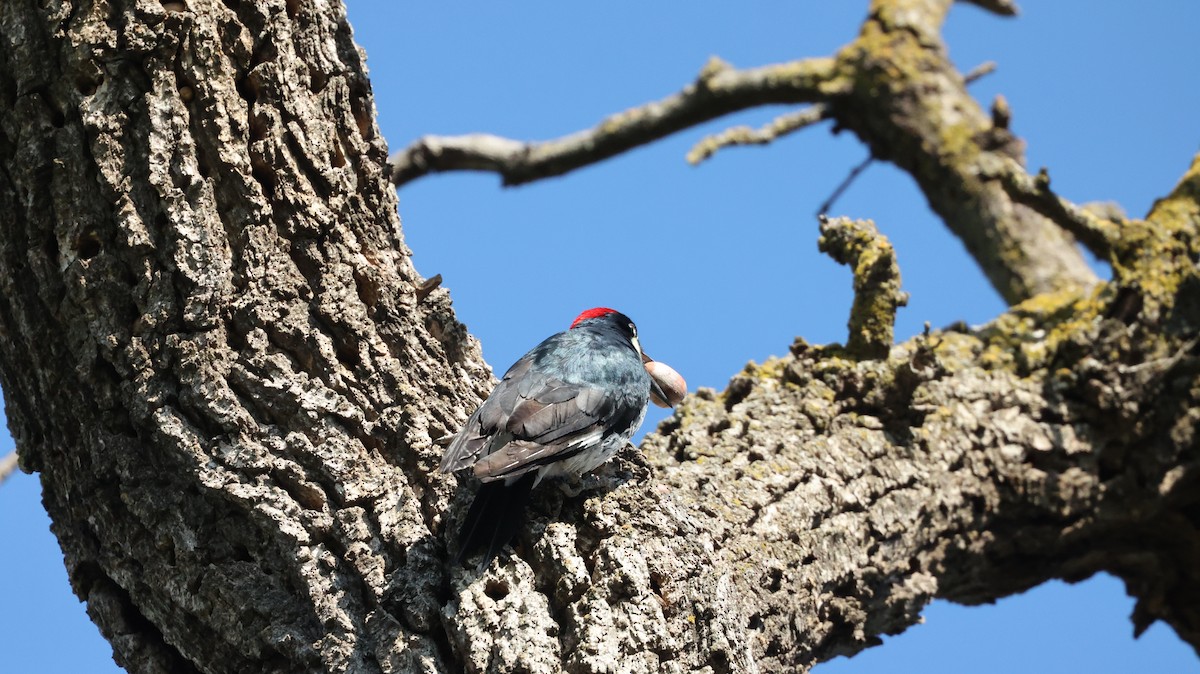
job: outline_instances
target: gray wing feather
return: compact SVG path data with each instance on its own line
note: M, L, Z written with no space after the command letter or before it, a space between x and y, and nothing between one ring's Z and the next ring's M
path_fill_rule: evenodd
M577 383L568 383L532 370L532 352L512 366L488 398L467 422L448 448L440 468L442 472L450 472L471 466L476 477L486 481L520 476L566 455L572 455L599 442L611 426L623 428L633 421L615 413L620 402L604 388Z
M528 354L511 366L493 392L471 416L448 446L438 470L444 473L456 471L472 465L491 442L494 436L506 427L508 421L520 399L516 392L517 387L513 380L520 377L530 369L533 359Z
M445 453L438 470L443 473L452 472L471 465L476 457L489 440L489 436L483 433L480 426L480 417L482 408L474 413L452 441Z
M561 453L570 452L597 442L602 434L601 418L614 404L603 390L564 382L546 377L527 376L522 384L534 379L535 386L523 387L528 391L523 396L518 389L501 391L499 387L480 410L480 430L488 437L481 437L476 444L469 437L461 443L462 451L470 453L460 457L456 454L456 469L473 464L473 473L481 479L488 480L518 476L540 467ZM447 452L448 457L460 447L459 439L473 429L469 422ZM493 442L493 436L503 438L504 442ZM486 451L489 441L493 449Z

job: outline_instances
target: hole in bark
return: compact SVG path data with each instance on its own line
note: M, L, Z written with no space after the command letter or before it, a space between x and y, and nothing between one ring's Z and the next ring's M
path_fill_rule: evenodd
M260 140L266 138L269 134L269 129L271 126L270 120L267 116L260 114L253 113L249 115L249 137L251 141Z
M257 82L249 75L238 80L236 84L236 88L239 94L247 103L252 104L256 102L260 89Z
M201 143L195 144L196 152L196 157L198 172L202 179L206 179L212 174L212 167L209 155Z
M663 609L670 609L673 601L668 592L663 586L668 578L657 571L650 571L649 576L650 586L652 591L656 596Z
M94 359L93 369L93 373L99 383L114 386L122 380L114 365L106 359L98 357Z
M359 298L368 309L375 307L379 299L380 293L379 285L371 278L367 275L356 270L353 276L356 283L356 288Z
M661 584L663 579L662 575L656 572L649 572L649 578L650 586L653 592L661 595Z
M490 579L485 586L484 591L487 596L495 601L503 600L509 593L509 587L506 581L495 579Z
M239 352L243 350L246 346L245 336L230 322L226 322L225 326L226 336L226 342L231 350Z
M103 571L96 563L90 562L85 562L76 566L70 574L71 583L75 590L83 599L87 600L93 584L99 580L105 578Z
M336 356L341 364L348 370L354 371L360 363L358 349L352 344L338 344L336 348Z
M61 128L65 122L65 117L61 110L50 101L48 97L43 98L47 104L47 108L50 114L50 123L56 128Z
M0 102L7 106L12 106L17 96L17 87L15 81L7 77L0 76Z
M763 621L761 615L757 613L750 615L747 624L747 628L753 630L757 630L763 628Z
M60 250L57 237L52 234L46 238L43 250L50 264L57 266L59 263Z
M103 78L101 76L99 79L82 75L76 78L75 84L78 92L84 96L91 96L96 93L99 85Z
M769 570L762 582L763 586L772 593L777 592L782 588L783 570L776 568L774 568Z
M286 12L289 19L296 19L300 10L300 6L298 0L287 0L285 3Z
M347 163L345 154L341 146L340 142L335 142L333 145L333 150L332 165L336 168L343 168Z
M784 651L781 641L777 638L776 638L769 641L764 652L768 656L780 656Z
M353 116L355 120L361 137L365 140L369 140L373 138L373 121L371 116L368 111L370 106L365 105L367 99L365 94L360 87L354 87L351 92L350 101Z
M80 236L76 242L74 247L77 255L81 260L89 260L97 256L101 251L102 246L97 234L93 231L89 230Z
M275 178L271 168L261 156L257 155L253 155L251 163L252 175L255 179L262 186L265 196L272 197L275 191Z
M258 44L251 57L248 70L252 71L257 66L268 61L276 60L278 57L278 51L270 37Z
M318 93L322 91L327 85L329 78L328 74L317 69L312 69L310 72L310 88L313 92Z

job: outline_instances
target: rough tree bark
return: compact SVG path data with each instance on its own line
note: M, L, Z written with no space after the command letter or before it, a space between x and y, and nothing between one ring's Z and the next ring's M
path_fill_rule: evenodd
M803 72L788 101L817 103L885 158L909 170L1006 296L1023 301L988 326L930 334L889 349L892 311L901 300L887 244L868 223L827 222L822 246L854 268L858 293L849 349L793 343L788 356L745 369L723 393L700 390L637 452L627 452L576 497L549 489L538 498L517 559L479 574L447 565L444 537L466 502L454 479L435 475L440 446L489 387L491 374L451 310L448 293L415 274L402 238L363 63L339 6L271 0L80 3L9 0L0 10L0 369L22 469L38 472L73 585L125 668L138 672L612 671L789 671L860 649L910 625L933 596L979 603L1058 577L1074 579L1105 569L1123 578L1137 598L1136 626L1163 619L1200 649L1200 458L1194 429L1200 419L1200 239L1200 158L1143 220L1118 221L1073 207L1020 169L1019 141L967 97L937 34L949 0L877 0L858 40ZM1070 234L1113 262L1114 280L1098 284L1080 268ZM738 79L719 66L703 74L697 87ZM976 0L994 12L1012 9L1005 0ZM761 92L741 107L774 100Z

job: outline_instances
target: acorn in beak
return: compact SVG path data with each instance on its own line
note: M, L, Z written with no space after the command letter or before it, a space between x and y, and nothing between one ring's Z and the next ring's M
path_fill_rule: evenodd
M685 380L678 372L664 363L654 360L643 352L642 359L645 367L651 378L650 394L651 402L660 407L673 407L681 402L686 395L687 389Z

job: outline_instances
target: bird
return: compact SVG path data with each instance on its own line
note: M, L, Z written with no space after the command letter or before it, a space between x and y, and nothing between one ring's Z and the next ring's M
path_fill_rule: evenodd
M681 398L687 387L675 371L658 363L678 380L661 379L642 350L635 323L624 314L605 306L582 311L567 329L545 339L513 364L448 445L438 470L443 474L467 469L482 482L463 521L458 538L457 565L479 548L486 550L478 569L485 569L520 529L532 489L544 479L582 475L609 460L632 436L644 420L648 400L674 406Z

